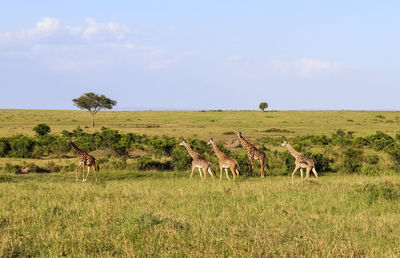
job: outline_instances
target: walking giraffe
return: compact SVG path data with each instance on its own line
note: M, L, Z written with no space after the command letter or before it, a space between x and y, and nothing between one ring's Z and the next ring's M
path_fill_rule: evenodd
M214 141L212 137L207 144L212 145L213 149L219 160L220 174L220 182L222 178L222 173L223 168L225 170L227 179L230 181L228 170L230 167L234 180L236 175L239 176L239 166L237 162L234 158L229 157L219 149L215 141Z
M179 144L182 146L186 147L187 150L189 154L192 158L192 165L190 179L192 179L193 173L196 168L197 168L200 174L201 180L205 181L207 173L208 172L211 176L214 181L214 176L212 170L211 172L210 164L212 164L205 159L198 153L193 150L185 140L184 140ZM203 174L204 172L204 176L203 178Z
M92 168L93 168L95 174L96 182L97 180L97 171L99 171L99 167L96 163L96 159L85 151L77 147L72 140L68 139L67 143L72 146L75 151L76 152L80 155L79 164L75 171L76 173L76 181L78 181L78 177L79 173L78 171L81 166L83 165L83 177L82 182L86 181L89 175L91 167ZM88 171L85 179L85 166L88 166Z
M315 164L313 160L307 157L301 153L293 149L291 145L286 141L284 141L281 145L282 147L286 146L288 149L290 153L295 159L295 168L292 174L292 181L295 174L298 169L300 168L301 177L303 180L303 168L306 168L306 178L309 178L310 174L310 171L312 171L317 179L318 179L318 174L315 168Z
M242 146L246 148L248 152L248 157L250 161L251 165L251 171L253 176L254 174L254 160L258 160L260 161L261 169L261 177L264 177L264 162L268 171L269 171L269 167L267 162L265 162L266 154L262 151L258 149L252 144L249 142L243 137L241 132L237 132L237 135Z

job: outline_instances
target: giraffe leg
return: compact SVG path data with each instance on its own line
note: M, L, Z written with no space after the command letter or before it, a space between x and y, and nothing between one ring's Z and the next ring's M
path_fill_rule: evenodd
M261 168L261 173L260 171L261 175L261 178L264 178L264 159L262 159L260 160Z
M307 167L306 170L306 179L309 179L310 175L310 172L312 167Z
M208 167L208 171L211 176L214 181L215 179L213 173L214 172L212 172L210 167Z
M303 173L304 169L302 168L300 168L301 178L303 181Z
M228 179L229 182L230 180L228 170L227 168L223 169L225 170L227 179Z
M94 172L96 181L97 183L97 173L96 164L94 164L93 167Z
M90 173L91 166L88 166L87 169L87 173L85 178L84 176L83 182L86 182L88 177Z
M235 169L235 165L231 165L230 168L231 172L233 176L233 178L234 180L236 176Z
M250 158L251 168L251 176L254 176L254 165L253 160L254 159Z
M78 171L82 164L81 161L75 171L76 175L76 181L80 180L78 179L79 175L79 171Z
M191 181L195 168L195 166L192 165L191 173L190 178Z
M198 167L198 169L200 176L203 181L205 180L205 175L203 178L203 173L200 167Z
M221 182L223 171L221 170L223 170L222 166L220 164L220 180Z
M294 176L296 172L299 168L300 167L296 165L296 166L292 174L292 182L294 178Z
M317 180L318 178L318 174L314 166L312 170L312 171L314 174L316 178Z
M84 163L83 165L83 177L82 182L84 182L85 176L85 169L86 165Z

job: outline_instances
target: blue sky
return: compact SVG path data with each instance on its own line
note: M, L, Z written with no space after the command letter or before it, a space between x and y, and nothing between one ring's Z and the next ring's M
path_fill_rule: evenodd
M73 1L27 1L3 1L0 11L0 108L75 109L72 99L91 91L105 95L118 101L117 110L164 109L257 109L260 101L267 101L271 110L313 110L340 109L373 110L398 110L400 106L400 8L400 2L396 1L231 1Z

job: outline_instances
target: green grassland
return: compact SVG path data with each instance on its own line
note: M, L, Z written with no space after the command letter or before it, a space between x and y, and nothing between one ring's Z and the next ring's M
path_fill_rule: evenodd
M144 256L234 256L344 256L348 257L371 256L381 257L396 256L400 255L400 178L396 176L378 177L352 176L325 176L318 181L312 180L302 182L298 179L293 184L285 177L269 177L265 179L239 179L235 182L221 181L202 183L197 174L190 182L185 174L176 173L144 172L125 173L114 171L113 173L103 174L100 182L75 183L72 173L59 174L4 175L0 176L0 256Z
M64 157L18 158L0 158L0 256L10 257L21 256L176 256L232 256L308 256L352 256L394 257L400 255L400 176L386 153L363 148L364 156L379 155L379 162L368 167L373 170L379 169L382 173L372 173L380 176L350 175L338 173L322 173L319 180L302 180L297 176L292 184L289 176L273 176L274 170L264 178L243 176L234 181L212 181L209 177L202 183L197 172L190 182L188 171L139 171L130 167L123 169L101 166L98 183L91 174L86 183L75 182L75 174L72 170L48 173L13 174L3 168L5 164L34 163L42 167L51 162L62 165L77 163L77 157L71 153ZM128 133L207 139L213 136L234 153L245 153L245 149L226 146L236 136L231 133L239 130L252 141L266 137L293 137L307 135L330 135L340 128L361 137L381 131L394 137L399 130L400 113L393 111L279 111L275 112L243 111L150 111L127 112L105 111L96 114L96 127L91 129L89 113L83 111L11 110L0 110L0 137L11 136L20 133L33 136L32 128L39 123L47 123L54 134L80 126L89 132L99 131L102 126ZM312 150L329 157L342 146L320 146ZM288 174L280 159L273 161L278 175ZM282 147L266 144L268 148L286 151ZM343 161L338 157L335 164Z
M86 111L38 110L0 110L0 136L8 136L20 133L33 135L32 127L40 123L47 123L55 134L65 130L73 131L77 126L86 127L89 132L97 130L102 126L126 132L132 132L140 134L161 135L207 138L211 137L227 139L232 136L222 134L226 132L241 130L246 135L256 137L275 134L291 136L291 135L330 134L339 128L353 131L360 135L371 134L378 130L388 133L393 133L397 131L400 125L400 112L394 111L274 111L267 112L253 111L123 111L100 111L95 117L97 127L91 128L90 114ZM265 133L270 128L286 129L292 133Z

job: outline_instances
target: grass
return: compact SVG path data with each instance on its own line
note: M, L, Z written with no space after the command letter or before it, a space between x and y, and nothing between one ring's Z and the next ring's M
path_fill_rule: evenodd
M197 173L190 182L186 172L166 172L101 169L99 183L94 183L92 174L87 183L74 182L75 173L71 172L17 175L0 171L0 256L180 256L346 256L400 256L400 176L388 170L392 163L385 155L379 160L379 167L371 166L371 174L391 174L384 176L356 176L327 174L321 176L319 180L300 181L298 174L293 185L289 176L268 176L264 179L242 177L234 182L210 182L201 183ZM147 111L124 112L102 111L96 115L96 128L90 128L90 115L84 111L28 110L0 110L0 137L9 136L18 133L33 135L32 128L39 123L47 123L54 133L75 129L78 125L90 132L98 131L101 126L139 134L181 136L207 140L210 136L226 143L235 138L235 132L239 130L252 139L263 136L287 136L331 134L340 128L347 131L354 131L356 136L363 136L382 131L393 136L399 131L400 115L394 111L287 111L271 112L249 111ZM60 158L24 159L0 158L0 167L4 167L6 163L15 164L34 163L43 167L51 161L59 165L77 164L77 157L73 158ZM329 147L320 150L324 155L335 154L335 149ZM366 156L376 154L371 150L365 150ZM267 145L272 149L281 147Z
M201 183L198 176L189 182L187 173L127 172L102 172L100 183L95 183L91 177L88 183L74 182L74 173L14 175L0 173L0 243L0 256L198 256L397 256L400 252L400 202L400 177L332 176L321 177L319 181L312 180L302 182L297 178L293 185L288 177L242 178L234 182L221 181Z
M398 131L400 123L400 114L396 111L284 111L272 112L250 111L226 111L220 112L212 111L101 111L95 116L97 126L93 129L90 124L90 117L88 111L52 110L0 110L0 136L9 136L18 133L33 135L32 127L40 123L47 123L55 134L65 130L72 130L79 126L86 129L90 132L97 131L102 126L120 130L122 132L132 132L140 134L177 136L207 138L212 137L222 140L231 139L232 135L223 133L241 131L246 135L257 137L264 136L287 135L290 130L289 135L332 134L337 128L354 131L359 136L375 133L378 130L392 134ZM265 132L273 128L272 132Z

